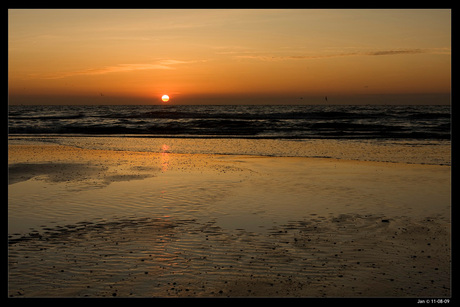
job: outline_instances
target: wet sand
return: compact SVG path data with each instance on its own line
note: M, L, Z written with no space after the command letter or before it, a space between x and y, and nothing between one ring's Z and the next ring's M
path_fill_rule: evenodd
M365 297L450 297L451 268L450 195L450 166L356 161L326 159L168 153L168 146L160 153L87 149L51 144L9 145L9 297Z

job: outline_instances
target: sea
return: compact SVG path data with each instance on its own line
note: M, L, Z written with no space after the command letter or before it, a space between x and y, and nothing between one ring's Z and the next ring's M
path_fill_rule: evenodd
M8 111L8 131L10 135L40 134L79 135L120 135L131 136L181 138L232 138L265 139L357 139L420 140L451 140L451 106L427 105L311 105L222 105L217 106L201 105L144 105L104 106L72 105L50 106L10 105Z

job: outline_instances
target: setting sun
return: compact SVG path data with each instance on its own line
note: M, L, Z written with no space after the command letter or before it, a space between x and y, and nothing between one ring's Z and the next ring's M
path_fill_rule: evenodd
M394 104L427 103L450 104L451 81L451 11L447 9L389 9L279 9L185 9L77 10L69 9L9 9L8 14L8 103L13 104L88 104L101 105L174 103L179 105L202 104L325 104L324 96L328 95L330 104L381 104L390 101ZM175 95L168 100L161 97L165 91Z
M449 303L453 294L452 247L452 144L453 129L452 71L452 8L323 8L244 8L68 9L8 9L8 98L1 102L7 114L8 156L8 298L85 296L90 298L193 297L224 297L401 298L418 298L417 303Z
M162 99L163 102L168 102L170 98L169 97L168 95L163 95L161 99Z

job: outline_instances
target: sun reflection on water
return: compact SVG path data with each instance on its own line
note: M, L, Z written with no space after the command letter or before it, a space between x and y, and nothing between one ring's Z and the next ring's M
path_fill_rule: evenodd
M168 171L169 165L169 158L170 160L169 154L170 146L165 144L163 144L160 151L161 155L160 161L161 167L161 171L164 172Z

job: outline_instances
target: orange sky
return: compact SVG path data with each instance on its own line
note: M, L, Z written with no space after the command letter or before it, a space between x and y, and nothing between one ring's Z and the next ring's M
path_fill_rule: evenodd
M423 103L450 104L451 72L451 10L443 10L197 10L14 10L9 10L9 104L160 104L162 94L168 94L173 104L322 104L327 94L329 103Z

